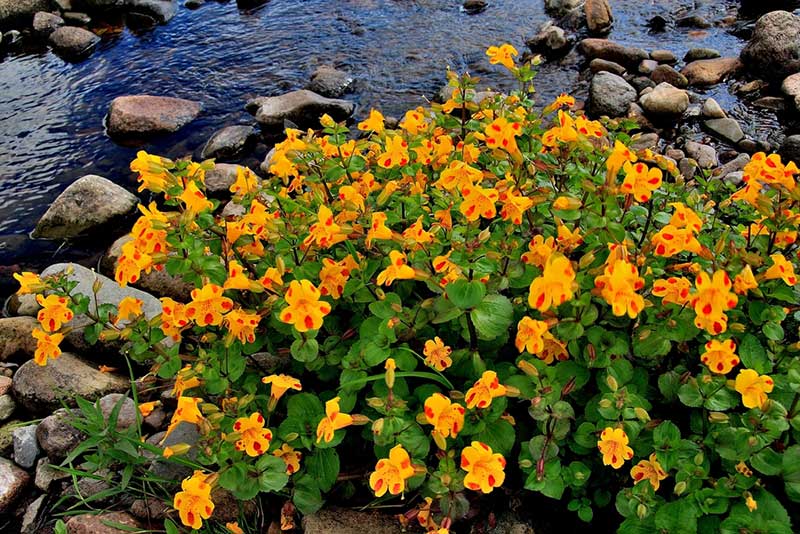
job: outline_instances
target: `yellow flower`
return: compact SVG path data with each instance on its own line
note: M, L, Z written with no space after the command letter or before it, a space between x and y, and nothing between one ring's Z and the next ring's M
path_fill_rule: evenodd
M398 495L404 492L406 481L414 475L414 470L408 453L402 446L398 444L390 450L388 458L379 459L375 467L375 471L370 475L369 482L370 487L375 493L376 497L382 497L387 491L392 495Z
M749 492L748 492L745 503L747 507L750 512L754 512L758 508L758 504Z
M364 196L353 186L349 185L345 185L339 188L338 195L339 200L342 201L343 205L358 208L362 213L365 209Z
M390 264L382 271L377 275L377 284L389 286L396 280L413 279L415 275L415 270L406 264L407 258L405 254L395 250L389 252Z
M291 475L300 469L300 462L303 454L299 451L296 451L291 445L284 443L281 447L273 452L273 455L282 459L286 465L286 474Z
M302 391L302 386L299 380L291 376L283 374L276 375L274 374L263 378L262 379L262 383L271 385L270 394L271 399L270 404L277 403L278 400L290 389L297 391Z
M611 265L607 265L604 270L604 274L595 279L595 287L600 290L601 295L608 304L612 306L612 311L615 316L622 316L626 314L633 319L640 313L644 306L643 297L635 292L644 287L644 279L639 276L636 266L624 260L617 260Z
M117 318L114 320L114 324L116 325L123 321L140 316L142 313L142 308L143 302L139 299L132 297L125 297L120 302L118 306Z
M243 451L250 457L256 457L265 453L269 448L272 437L272 432L268 429L264 428L265 421L263 416L259 412L255 412L248 417L237 419L233 426L233 430L241 436L239 440L235 443L236 450Z
M464 198L458 209L470 222L478 220L481 217L488 219L495 217L496 213L495 203L499 198L499 194L497 190L492 188L483 188L477 185L465 186L460 190Z
M574 230L570 231L565 225L559 224L557 227L557 241L562 250L567 252L583 243L583 239L580 233L580 227L576 226Z
M291 177L299 177L299 172L295 164L289 159L284 151L279 150L272 156L269 172L274 175L287 181Z
M434 235L430 232L425 230L422 223L423 216L419 216L415 222L402 233L403 238L417 245L422 245L430 243L434 240Z
M437 188L442 188L451 191L456 189L460 190L464 187L471 186L475 183L479 182L483 177L483 173L479 170L460 160L454 160L441 172L440 177L434 184Z
M188 319L194 320L198 326L206 326L210 325L217 326L221 324L223 319L222 314L230 311L233 306L233 301L229 298L223 296L223 288L214 284L206 284L200 289L194 289L191 293L192 301L185 308L185 314Z
M372 109L370 113L368 118L358 124L358 129L362 131L372 131L377 133L381 133L384 129L384 117L379 111Z
M580 208L581 204L580 200L570 197L562 196L557 197L552 205L553 209L560 210L574 210Z
M735 353L736 345L732 339L722 341L712 340L706 343L704 352L701 357L701 361L714 373L721 374L726 374L741 361Z
M484 409L489 407L493 398L504 396L506 395L506 387L500 383L496 373L493 371L484 371L482 375L467 392L465 397L467 409L471 409L476 407Z
M30 272L23 272L21 273L13 273L13 278L17 280L20 286L16 294L20 295L33 293L37 293L47 287L37 274Z
M303 246L308 247L313 243L322 248L328 248L347 239L347 235L342 230L341 226L334 222L333 212L324 204L319 207L317 218L318 216L318 221L309 227L310 234L303 240Z
M70 301L65 297L54 295L50 295L45 298L43 295L37 295L36 299L38 303L43 308L37 313L37 318L43 329L48 332L54 332L60 329L63 323L69 322L75 316L68 306Z
M546 238L541 235L536 235L531 241L528 246L528 252L522 254L521 259L524 263L536 266L543 270L548 260L556 248L555 241L552 236Z
M138 409L142 417L146 417L151 414L156 407L161 405L161 401L152 401L150 402L139 403Z
M500 117L487 126L484 131L486 144L489 148L498 149L503 148L509 153L516 153L518 149L516 142L515 137L521 134L522 128L520 122L509 122L507 119Z
M615 469L619 469L625 461L633 458L633 451L628 445L629 440L626 434L622 428L618 428L606 427L601 434L601 439L596 443L603 456L603 465L610 465Z
M305 332L309 330L317 330L322 326L324 317L330 313L332 307L329 303L319 300L321 295L319 290L308 280L292 280L285 294L285 298L287 305L280 313L279 317L282 322L292 324L298 332Z
M164 297L160 299L162 306L161 323L161 328L164 334L176 341L180 339L182 329L189 324L189 320L186 316L185 309L185 305L179 303L168 297Z
M165 191L168 185L170 178L167 168L172 166L172 162L168 159L146 153L145 151L138 151L136 159L131 162L130 167L131 171L139 173L138 181L142 182L138 190L140 193L146 189L154 193L160 193Z
M413 135L417 135L427 130L427 126L422 108L418 108L414 110L408 110L405 114L403 119L399 125L401 128Z
M228 276L223 286L224 289L229 289L246 290L251 289L251 281L248 277L244 268L237 260L231 260L228 264Z
M258 178L249 168L242 166L237 166L237 175L236 179L229 189L232 194L237 197L242 197L245 195L256 191L258 187Z
M513 224L518 225L522 224L522 219L525 212L533 206L533 202L529 197L518 195L512 188L499 194L499 199L503 206L500 212L502 220L510 220Z
M769 256L773 263L764 274L765 280L779 279L783 280L788 286L792 287L797 284L797 277L794 271L794 266L786 260L782 254L779 253Z
M694 235L691 228L678 228L671 224L666 224L660 231L653 235L652 242L655 246L655 254L664 257L670 257L684 251L689 251L697 254L701 252L702 247Z
M198 470L190 477L184 480L181 485L182 491L175 495L173 506L179 513L180 519L184 525L193 529L197 529L201 528L203 519L208 519L212 515L214 508L214 504L211 499L211 485L206 482L207 476L203 472Z
M573 289L575 285L575 273L570 262L565 256L553 253L547 261L542 275L534 279L531 284L528 302L531 307L544 312L573 298Z
M519 321L515 343L516 348L521 352L525 350L531 354L539 354L544 348L544 341L543 337L549 328L546 322L535 320L526 316Z
M408 147L408 143L400 136L387 137L385 151L378 156L378 162L381 167L389 169L398 166L403 166L407 164L409 160Z
M317 443L323 440L328 443L333 440L335 431L351 425L353 421L352 415L340 413L339 405L340 397L336 397L326 402L325 407L326 415L320 421L316 431Z
M381 212L374 212L371 217L371 225L366 237L366 246L370 248L372 240L377 239L384 240L388 240L392 238L392 231L385 225L387 218L386 214Z
M616 177L625 164L637 162L638 158L634 152L618 140L615 140L615 144L613 149L606 161L607 175L612 178L616 178Z
M281 271L273 267L269 267L262 278L257 281L266 289L270 290L275 291L277 287L283 285L282 275Z
M738 301L737 296L730 291L732 284L727 272L719 270L714 273L713 277L704 272L699 273L695 283L697 290L690 302L696 314L695 323L697 328L705 329L709 334L716 335L723 333L727 328L727 317L724 312L735 307Z
M322 267L319 274L320 280L320 293L324 296L330 296L335 299L339 299L344 291L344 287L348 280L351 272L357 265L350 254L341 261L337 262L329 258L323 258L322 263Z
M667 474L658 461L655 452L649 456L649 460L641 460L636 466L632 467L630 474L634 481L638 482L642 480L648 480L655 492L659 489L661 481L667 478Z
M34 355L34 359L35 363L41 366L46 365L48 359L57 359L62 353L59 344L63 341L64 335L59 333L48 333L38 328L34 328L31 335L36 339L37 343Z
M748 408L760 408L764 405L768 398L767 394L773 391L774 385L774 381L767 375L759 375L756 371L749 369L744 369L740 371L735 380L735 390L742 395L742 404Z
M213 208L213 204L206 197L196 184L195 180L190 180L184 191L178 198L183 201L187 212L192 215L196 215L203 211L209 210Z
M455 438L464 426L464 420L465 408L459 404L453 403L446 397L440 393L435 393L426 399L424 406L424 412L427 422L434 426L433 433L434 440L441 450L446 450L445 438L450 437Z
M750 265L746 265L739 274L735 276L733 284L734 292L740 295L745 295L748 291L758 288L758 284L754 276Z
M255 342L255 330L261 320L261 316L256 313L250 313L240 309L235 309L228 313L224 319L225 324L231 336L236 338L242 343L251 343Z
M478 441L472 441L470 446L465 447L462 451L460 466L467 473L464 479L464 484L466 488L476 491L480 490L484 493L490 493L493 489L502 485L505 479L504 469L506 465L506 459L500 454L495 452L487 445Z
M191 365L187 364L177 373L172 391L172 395L177 398L180 398L186 390L195 388L201 385L200 379L196 376L195 372Z
M450 356L452 349L448 346L437 336L432 340L427 340L424 346L423 353L425 356L425 364L439 371L443 371L452 365L452 360Z
M244 534L244 532L238 524L238 522L229 522L225 524L226 529L232 534Z
M631 194L638 202L645 202L650 199L654 190L661 186L663 173L658 167L649 168L646 164L639 162L634 165L629 162L625 162L623 168L625 172L625 178L621 187L621 191L627 194Z
M166 432L165 437L170 434L179 423L184 422L194 424L198 424L204 419L199 409L199 405L202 400L201 398L189 397L179 396L177 406Z
M688 302L691 288L691 281L682 277L670 277L666 279L660 279L654 280L652 292L653 296L662 297L663 304L673 303L681 306Z
M513 57L519 54L517 50L511 44L504 44L500 46L491 46L487 49L486 54L489 58L490 64L500 64L510 70L514 69L515 66Z
M669 222L672 225L677 228L688 228L695 233L699 232L702 227L702 221L696 213L682 203L670 203L670 207L674 207L675 211Z

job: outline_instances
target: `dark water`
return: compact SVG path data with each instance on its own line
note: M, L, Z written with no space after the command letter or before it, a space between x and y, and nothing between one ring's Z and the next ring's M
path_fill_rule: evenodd
M242 106L249 97L274 94L302 87L317 64L334 64L351 72L358 81L356 92L348 97L358 102L361 113L373 106L392 116L421 104L443 84L445 67L477 73L492 87L509 88L509 76L489 65L483 53L488 45L510 41L522 52L525 41L548 19L541 0L490 0L490 8L475 17L461 12L461 0L274 0L258 9L244 12L234 4L208 3L195 12L181 6L176 17L166 25L135 33L121 25L100 27L104 42L90 58L78 64L67 63L45 49L20 51L0 59L0 265L34 264L88 254L71 244L56 251L60 244L29 240L27 235L50 203L72 180L89 173L100 174L134 190L135 182L127 167L138 148L115 145L104 133L103 119L110 101L116 96L141 93L176 96L201 101L206 107L201 117L182 131L144 146L145 150L176 158L196 151L215 130L229 124L254 123ZM710 45L726 55L738 54L743 42L722 25L700 31L670 26L665 33L649 33L645 22L656 14L668 15L695 9L711 21L719 21L738 5L737 1L610 0L616 20L611 39L648 49L667 48L681 58L690 47ZM564 90L580 93L587 87L576 69L580 60L574 52L563 61L543 66L537 87L545 100ZM724 85L712 91L726 108L733 107L733 99Z

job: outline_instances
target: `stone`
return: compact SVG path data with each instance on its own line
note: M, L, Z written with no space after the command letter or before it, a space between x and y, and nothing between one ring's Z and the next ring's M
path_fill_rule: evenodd
M353 89L354 78L348 73L328 65L319 66L312 74L310 81L305 88L327 98L338 98L349 92Z
M590 59L599 58L629 66L637 66L643 60L649 58L649 54L645 50L638 48L624 46L606 39L592 38L582 39L577 49L585 56Z
M685 90L679 89L665 82L658 85L648 94L641 97L640 103L645 112L656 117L673 117L681 115L689 107L689 97Z
M787 76L800 71L800 17L789 12L779 10L765 14L757 20L751 38L740 54L741 59L750 70L772 80L779 81Z
M728 57L724 58L697 60L686 65L680 72L687 78L690 85L713 85L722 82L728 77L740 71L743 66L742 62L738 58Z
M606 115L613 118L624 116L630 104L636 100L637 94L636 90L621 77L609 72L600 72L595 75L590 83L588 111L595 116L602 116Z
M51 462L57 463L63 460L85 437L82 433L71 425L70 422L77 414L69 412L63 409L58 409L53 414L44 418L39 424L36 430L37 439L40 446Z
M145 499L137 499L133 501L130 508L131 514L135 517L143 521L162 520L173 510L161 500L153 497L149 497Z
M635 102L631 102L631 103L626 114L626 117L633 120L638 123L641 129L646 130L653 130L657 129L654 126L646 116L643 109Z
M36 238L55 239L69 239L107 232L117 224L136 211L138 198L120 186L103 177L95 175L86 175L71 184L56 198L38 222L32 235Z
M55 468L51 465L51 461L47 456L38 460L35 475L35 486L43 492L49 492L54 483L58 481L70 478L69 474L61 470Z
M684 88L688 86L688 79L682 74L669 65L657 65L650 75L650 78L654 83L659 84L665 82L679 88Z
M677 59L673 52L667 50L663 50L659 49L657 50L653 50L649 53L651 58L659 63L673 64L677 62Z
M179 444L187 444L191 446L195 445L201 437L196 424L180 421L169 434L165 437L163 432L155 434L148 439L147 442L162 448ZM157 477L172 480L181 480L192 473L192 468L181 464L172 463L159 458L155 458L150 467L150 471ZM191 460L196 459L197 451L193 446L187 454L187 458Z
M12 507L17 500L21 497L25 489L30 482L30 475L25 471L4 458L0 458L0 514L6 514L12 511Z
M705 99L702 109L702 113L704 117L709 118L723 118L727 116L724 111L715 99L711 98Z
M262 172L264 176L270 175L269 169L272 163L272 160L277 150L274 147L268 151L264 159L260 165L259 168Z
M36 431L38 425L30 425L15 429L13 433L14 461L21 467L29 469L34 466L41 451L37 442Z
M37 12L44 11L48 11L51 7L50 0L0 0L0 27L10 27L15 26L21 28L29 25Z
M696 163L691 160L687 158L682 158L678 164L678 168L682 176L687 180L693 178L696 171L697 167Z
M789 97L795 98L800 95L800 72L799 72L786 77L783 81L781 85L781 89L782 93Z
M649 19L647 23L647 27L653 32L657 33L665 31L669 21L664 17L660 15L655 15Z
M32 25L34 32L41 36L47 37L57 29L65 24L64 19L57 15L48 12L40 11L35 14L34 16Z
M783 156L784 160L789 161L800 162L800 135L790 135L785 138L779 150L781 156Z
M338 508L325 508L312 515L303 516L302 525L305 534L373 534L377 533L386 534L401 534L403 530L400 525L392 516L378 512L364 512Z
M107 119L107 128L109 135L124 137L146 136L160 134L173 133L192 121L200 114L202 107L201 103L179 98L148 95L117 96L111 103Z
M37 342L32 336L32 331L40 325L35 318L23 316L24 317L13 317L0 319L0 362L7 361L11 359L22 358L27 359L33 357L36 347Z
M603 35L608 33L611 29L614 20L611 8L609 4L608 0L586 0L584 7L587 27L591 35Z
M766 96L757 99L752 102L752 105L757 108L765 109L779 112L785 110L786 104L784 97Z
M465 0L462 6L465 12L472 15L480 13L485 10L488 6L488 2L485 0Z
M285 121L290 121L300 127L319 127L319 117L326 113L338 122L350 117L355 109L355 104L349 101L336 99L329 99L308 90L297 90L279 96L255 98L247 103L246 109L255 115L256 120L262 127L270 129L283 128Z
M567 53L572 48L572 41L567 35L565 30L555 25L551 22L547 22L539 31L536 36L526 41L526 44L533 53L541 54L547 57L558 57Z
M545 9L556 14L565 14L570 11L579 7L583 0L545 0Z
M22 38L22 34L17 30L10 30L5 32L5 34L0 34L0 45L6 47L10 47L15 45L19 43Z
M125 5L128 11L135 14L147 16L159 24L163 24L169 21L176 15L178 5L176 0L126 0Z
M18 295L14 294L8 301L8 311L10 315L17 316L21 316L36 317L41 307L36 300L36 295L30 294Z
M157 407L149 414L143 418L143 424L147 425L152 429L158 431L162 430L164 428L166 421L166 413L162 407Z
M87 13L79 12L69 11L62 13L65 22L76 25L85 26L89 24L92 19Z
M698 167L702 169L710 169L716 167L718 163L717 155L715 149L711 146L691 141L687 141L685 145L686 154L697 162Z
M229 198L231 195L230 188L236 180L238 175L238 170L241 166L240 165L224 163L215 163L214 169L205 172L205 178L206 192L210 197L219 198Z
M744 138L744 134L738 122L731 118L719 118L717 119L710 119L704 122L704 126L712 133L716 135L720 138L731 143L736 144Z
M20 534L34 534L38 531L37 524L37 520L47 497L47 495L41 495L27 506L20 525Z
M104 512L99 514L82 514L71 517L66 523L66 528L67 534L122 534L128 532L135 531L141 528L140 523L132 516L126 512ZM125 525L125 530L115 527L111 524Z
M130 381L120 376L102 372L73 354L64 351L57 359L50 359L44 367L30 360L21 366L14 376L13 389L16 400L26 409L35 414L47 413L61 406L62 402L74 405L76 395L93 400L111 392L121 392L128 389Z
M12 378L7 376L0 376L0 396L8 394L11 390L12 384Z
M634 135L631 139L630 147L634 150L638 151L648 149L654 149L658 146L659 136L655 133L643 133Z
M119 393L112 393L101 398L97 401L97 405L103 415L105 421L109 424L109 419L117 404L123 402L117 416L116 425L116 430L124 430L135 425L139 414L137 406L131 398Z
M676 161L680 161L682 159L686 157L684 151L679 149L673 148L668 148L664 154L672 159Z
M712 173L713 176L725 177L736 172L742 171L746 165L750 162L750 156L745 153L739 153L734 159L715 169Z
M214 133L209 139L201 150L200 157L203 160L207 159L226 160L237 159L247 154L252 148L255 143L258 131L250 125L231 125L223 128Z
M7 394L2 394L4 395L0 395L0 422L3 422L11 418L16 408L16 404L12 396Z
M656 87L656 83L652 81L649 77L643 76L636 76L629 80L629 83L633 86L637 93L641 95L645 93L647 89L652 89Z
M684 57L684 62L689 63L698 60L721 58L721 54L718 50L711 48L707 48L699 47L697 48L692 48L688 50Z
M205 5L205 1L203 0L186 0L186 2L184 2L184 5L187 9L194 10L198 9L204 5Z
M89 31L83 28L72 26L63 26L58 28L49 35L49 43L57 54L67 59L82 59L91 54L100 41L100 37Z
M736 186L740 186L743 182L744 172L742 171L735 171L724 175L721 175L721 179L731 183Z
M649 75L658 67L658 63L654 60L650 59L646 59L641 61L637 69L639 73L645 75Z
M711 23L709 22L703 17L699 15L691 15L683 17L676 19L676 26L681 27L689 27L701 29L705 29L711 27Z
M590 61L589 67L592 73L605 72L610 72L619 76L622 76L626 71L625 67L614 62L598 58L595 58Z

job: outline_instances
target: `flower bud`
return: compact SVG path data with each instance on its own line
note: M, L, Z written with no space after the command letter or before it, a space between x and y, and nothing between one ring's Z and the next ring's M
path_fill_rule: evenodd
M710 412L708 418L711 423L725 423L729 421L729 417L727 414L720 412Z
M612 406L612 402L610 399L606 399L604 398L599 401L598 405L603 408L609 408Z
M633 409L636 416L640 421L644 423L649 422L651 418L650 417L648 413L644 408L640 407L637 407Z
M211 415L207 416L207 420L212 424L219 424L225 416L225 414L221 412L216 412L218 413L209 414Z
M699 452L700 453L697 453L693 459L695 465L700 466L704 461L705 457L703 453Z
M190 444L184 443L179 443L174 445L165 447L163 450L162 454L164 458L168 458L172 456L179 456L187 453L191 448Z
M367 399L367 405L372 408L378 409L384 407L385 403L384 399L376 397L372 397Z
M641 503L637 506L636 512L639 519L644 519L648 514L648 508L645 504Z
M371 427L373 434L377 436L381 434L382 431L384 426L384 420L385 419L381 418L374 421Z
M746 327L744 324L740 323L732 323L728 325L728 329L733 332L740 333L742 333L746 331Z
M680 481L675 484L674 491L675 495L681 496L680 495L686 491L687 485L685 481Z
M482 243L486 241L491 237L491 233L488 227L484 229L478 235L478 241Z
M371 420L366 416L362 414L352 414L352 424L358 426L369 424Z
M293 432L288 434L285 437L286 442L291 442L299 438L299 434L295 432Z
M519 460L519 464L522 469L528 469L532 467L533 466L533 462L529 459Z
M385 378L385 382L388 388L391 389L393 388L395 381L395 374L396 364L394 358L388 358L385 363L385 371L386 369Z
M520 360L517 364L520 370L522 370L527 376L534 377L538 377L539 375L538 369L536 367L526 360Z
M578 265L579 269L584 269L593 263L596 257L593 251L590 251L582 256L578 261Z
M100 332L99 336L98 336L100 340L107 341L113 341L119 339L120 335L120 332L111 329L107 329Z
M616 380L613 376L609 375L607 375L606 380L607 385L608 385L612 392L616 392L618 389L618 384Z
M508 385L506 385L506 396L509 397L515 398L520 396L520 391L518 388Z

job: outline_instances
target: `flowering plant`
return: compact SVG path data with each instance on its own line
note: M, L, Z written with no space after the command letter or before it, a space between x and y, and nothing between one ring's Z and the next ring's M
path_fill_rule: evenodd
M320 131L288 129L271 157L267 181L241 167L225 209L205 195L204 174L213 163L176 162L141 152L132 165L145 189L164 198L145 207L117 263L116 280L130 285L155 268L195 283L189 303L162 298L162 314L148 321L134 300L97 314L86 338L124 338L131 358L152 363L152 373L174 383L175 409L170 430L182 422L199 426L201 441L164 450L165 457L193 454L196 470L172 501L182 524L197 530L215 518L210 489L219 485L243 501L270 494L292 502L301 513L314 513L335 486L347 497L369 488L380 502L418 493L423 498L400 517L439 534L455 528L483 494L519 487L561 500L585 522L613 502L622 520L618 532L792 532L788 503L800 501L800 375L797 284L798 168L774 155L756 154L746 168L743 188L701 176L684 179L671 161L650 150L634 150L624 125L588 120L565 94L539 112L534 109L531 84L536 62L517 66L513 46L490 47L490 62L506 66L521 85L512 95L476 92L476 78L448 74L453 95L443 103L408 111L394 130L375 109L354 131L324 115ZM58 357L63 324L87 309L64 283L23 274L22 291L42 292L37 362ZM281 368L264 368L262 354L277 355ZM245 517L229 530L247 528L253 518Z

